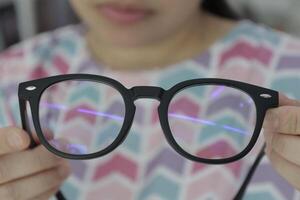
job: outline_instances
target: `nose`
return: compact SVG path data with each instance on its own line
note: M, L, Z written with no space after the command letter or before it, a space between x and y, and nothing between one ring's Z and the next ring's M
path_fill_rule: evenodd
M134 101L140 98L146 98L155 99L161 101L163 95L165 91L163 88L151 86L138 86L130 89L133 95L133 97Z

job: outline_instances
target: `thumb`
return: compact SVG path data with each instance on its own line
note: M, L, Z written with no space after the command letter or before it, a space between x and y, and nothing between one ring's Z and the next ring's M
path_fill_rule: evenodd
M0 156L6 154L13 153L19 151L24 150L29 146L30 140L28 134L21 129L20 129L16 127L6 127L4 128L0 128Z

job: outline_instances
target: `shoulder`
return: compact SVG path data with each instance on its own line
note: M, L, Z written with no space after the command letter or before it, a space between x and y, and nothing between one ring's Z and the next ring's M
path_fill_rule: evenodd
M262 31L259 31L259 35L261 39L259 43L261 47L263 47L267 53L264 55L269 55L269 61L266 66L271 70L267 70L266 77L269 77L269 82L267 85L272 88L293 98L300 99L299 87L300 83L300 38L284 32L276 30L260 25L257 29Z
M296 56L300 56L300 39L287 33L277 30L262 24L260 24L245 20L240 23L224 40L224 43L232 43L229 45L239 46L243 46L242 43L245 46L248 46L248 50L252 51L253 55L260 55L267 56L271 59L275 56L280 56L288 54L292 54ZM269 62L265 64L270 64Z
M273 69L275 73L279 71L290 69L296 70L300 73L300 39L297 37L292 35L269 27L264 25L258 24L252 25L253 29L252 37L253 39L248 40L256 44L258 48L258 52L260 53L261 59L265 59L266 63L265 63L269 68Z
M277 48L275 52L276 52L275 57L273 63L273 73L271 82L270 87L291 97L292 98L300 99L299 87L300 83L300 39L296 37L286 34L280 33L282 40L281 45Z
M300 51L300 41L299 39L288 34L271 28L265 25L256 23L249 21L242 21L225 37L222 39L218 49L218 70L223 74L233 74L231 72L238 72L243 75L243 79L255 83L259 83L262 85L267 85L269 81L268 80L273 78L273 76L279 69L283 70L288 68L300 71L299 65ZM234 77L227 75L230 79Z
M35 78L37 71L39 73L46 73L44 67L55 60L57 56L62 55L70 57L76 52L77 46L81 45L83 40L83 36L84 28L80 25L71 25L49 32L43 33L33 38L29 39L11 47L0 54L0 73L1 81L10 81L12 76L16 79L21 80L31 78ZM43 72L41 71L43 67Z
M298 87L300 84L300 38L297 37L284 32L273 29L264 25L248 22L238 28L240 29L240 38L234 42L235 44L244 43L246 47L238 49L240 53L252 57L251 67L254 70L252 74L255 74L255 77L261 76L261 79L265 80L265 85L286 94L293 98L300 99L300 95L298 91ZM258 72L260 73L253 73Z

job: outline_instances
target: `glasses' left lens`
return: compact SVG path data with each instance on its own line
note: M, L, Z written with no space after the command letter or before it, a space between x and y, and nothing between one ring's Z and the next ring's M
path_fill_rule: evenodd
M39 118L42 131L44 135L50 132L53 134L54 138L48 143L58 150L65 153L70 154L82 155L96 153L108 147L118 136L124 121L125 113L125 104L122 95L114 88L108 85L101 83L89 81L73 80L69 81L60 82L51 86L44 91L41 97L39 107Z
M173 137L179 146L188 153L199 158L210 159L226 159L237 155L243 151L250 142L253 135L256 124L256 105L252 98L244 92L238 89L220 85L201 85L186 88L178 92L172 99L169 106L168 115L168 120Z

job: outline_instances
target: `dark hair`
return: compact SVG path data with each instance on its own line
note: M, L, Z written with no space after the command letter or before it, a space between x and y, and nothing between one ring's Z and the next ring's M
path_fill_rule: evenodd
M238 19L239 17L233 10L229 5L227 1L225 0L203 0L202 5L201 5L203 9L219 16L228 18L233 19Z

